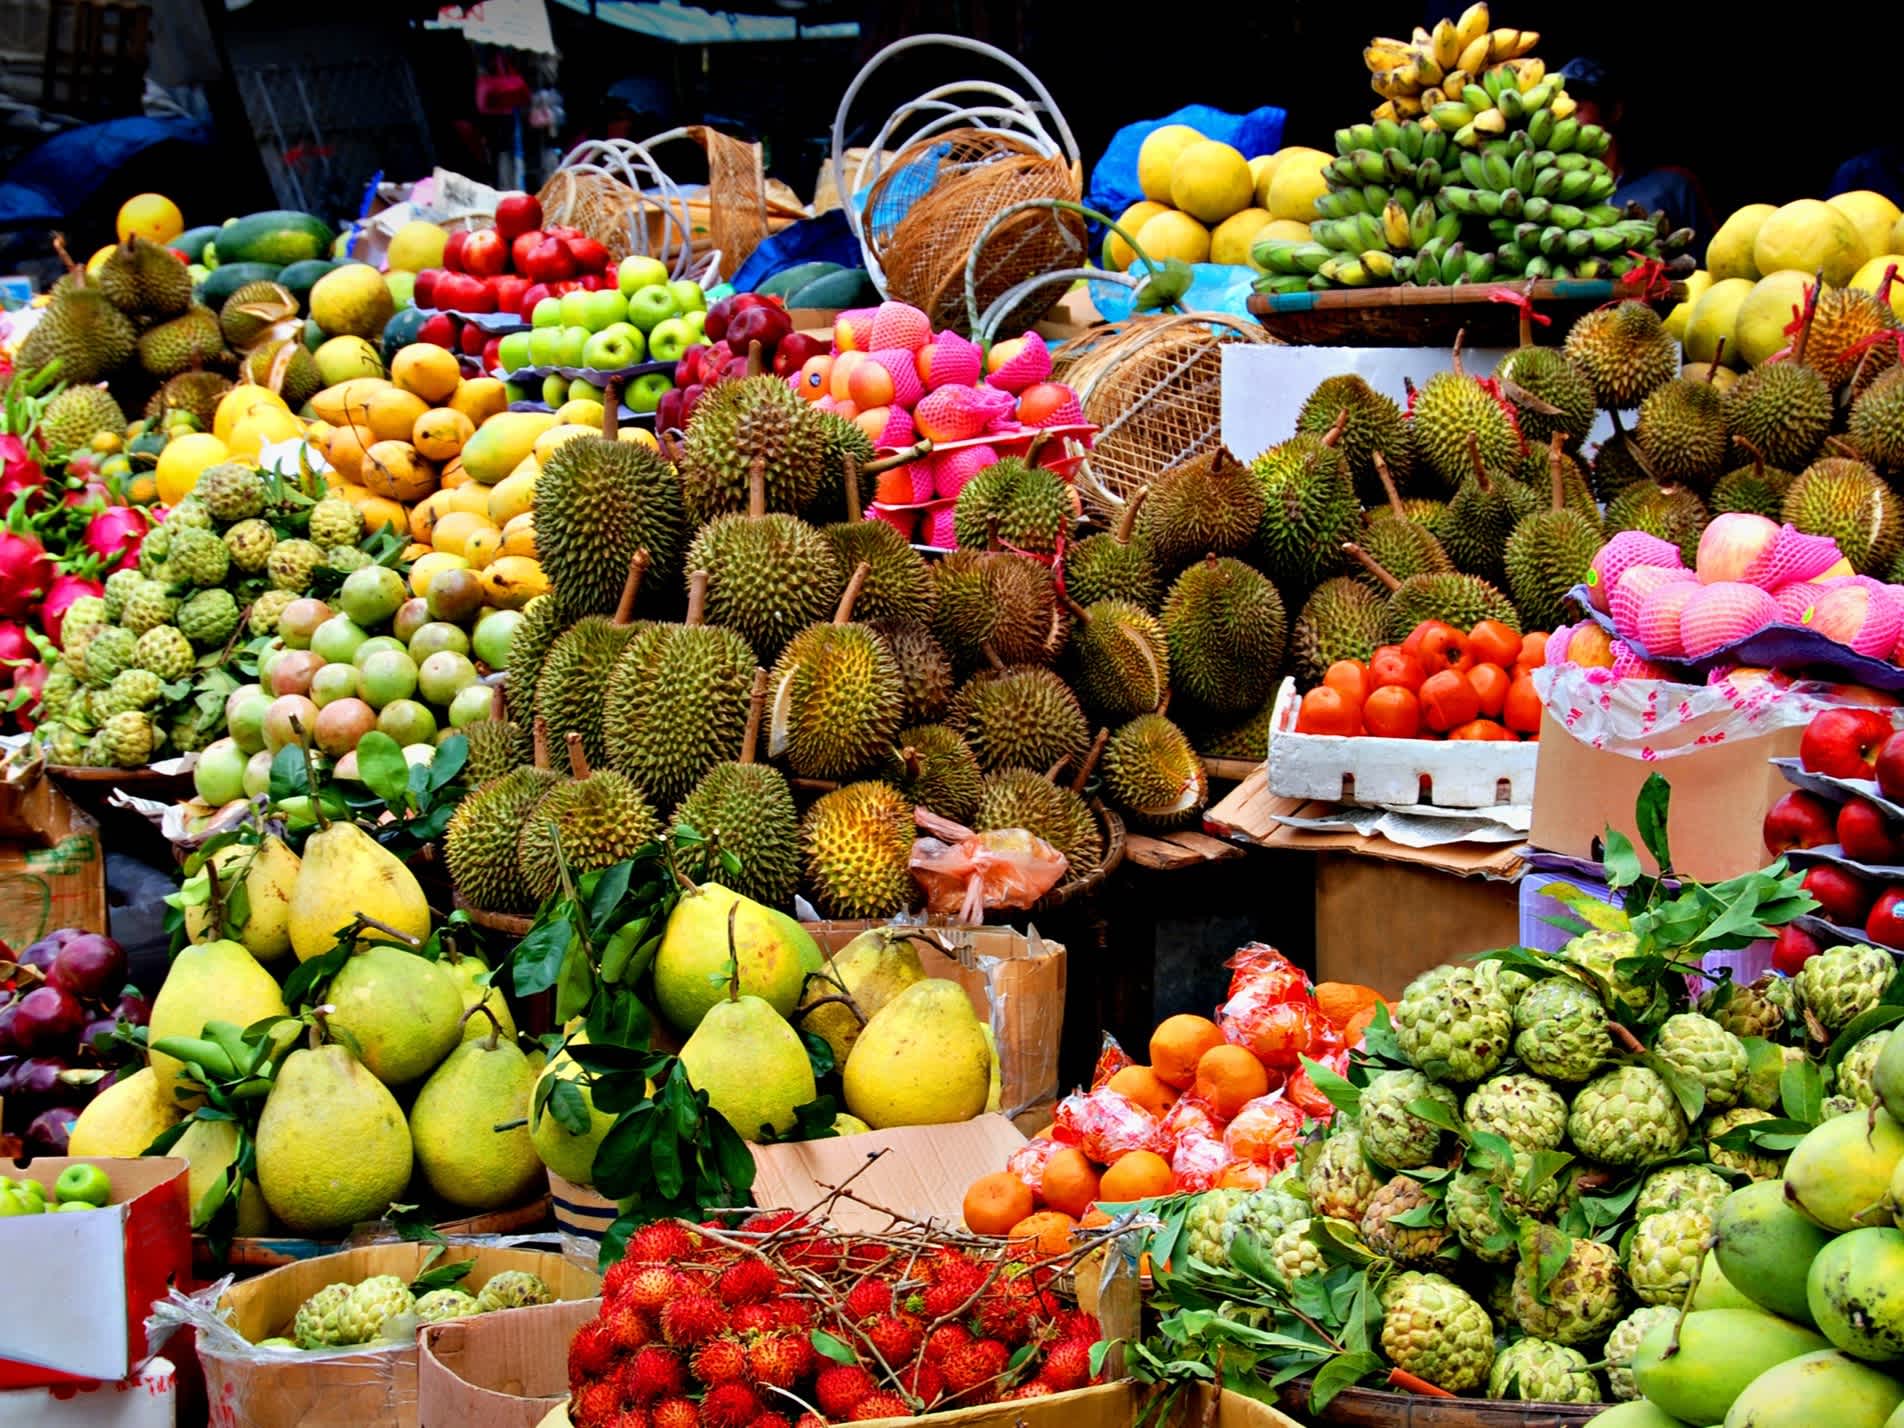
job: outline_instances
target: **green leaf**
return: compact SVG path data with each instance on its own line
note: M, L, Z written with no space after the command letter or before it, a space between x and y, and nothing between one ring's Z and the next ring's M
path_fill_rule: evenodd
M655 1115L653 1103L645 1103L618 1117L599 1145L592 1168L592 1177L596 1188L605 1195L622 1199L647 1183L646 1151L659 1117Z
M606 924L611 914L627 893L634 866L633 861L623 860L603 870L589 895L588 906L588 919L591 926L599 927Z
M308 1007L322 1002L322 991L348 961L354 949L352 942L346 938L333 948L294 967L286 977L283 988L286 1005L292 1007Z
M361 738L357 746L358 769L361 780L394 810L401 811L407 806L409 767L397 742L387 734L373 729Z
M579 938L571 941L564 958L557 986L556 1017L558 1024L566 1025L570 1019L585 1012L595 989L593 969L583 942Z
M601 1114L617 1116L651 1100L648 1089L648 1078L642 1071L624 1071L597 1077L590 1091L590 1101Z
M280 749L270 762L269 795L272 802L277 803L291 797L307 794L310 790L304 752L298 745L292 744Z
M1669 781L1656 772L1648 776L1636 800L1635 823L1643 843L1654 858L1662 878L1670 877L1672 864L1668 838L1668 827L1671 792Z
M435 1266L421 1274L412 1284L412 1290L419 1295L435 1290L455 1287L469 1275L475 1266L475 1261L471 1259Z
M631 920L615 930L604 947L601 958L601 975L603 981L612 985L632 981L626 974L634 953L646 935L650 922L649 917L643 916ZM591 920L599 927L600 919L591 911Z
M466 735L458 733L448 737L439 745L427 768L428 788L433 793L441 791L462 772L467 763L469 744Z
M573 937L571 923L565 918L558 918L532 930L517 946L512 963L515 993L521 997L533 996L554 986Z
M645 1007L636 996L626 990L610 988L591 1005L587 1026L590 1044L645 1050L649 1046L652 1032L652 1021Z
M817 1354L838 1364L851 1365L859 1362L858 1355L849 1344L822 1330L816 1329L810 1331L809 1344Z
M718 1113L711 1113L708 1119L713 1151L720 1176L725 1185L740 1193L748 1191L754 1182L756 1167L752 1154L745 1142Z
M1643 871L1633 844L1625 835L1609 825L1604 830L1602 860L1608 887L1617 891L1634 885L1643 877Z
M1310 1407L1312 1412L1319 1414L1326 1410L1333 1398L1365 1377L1383 1369L1383 1360L1371 1351L1341 1355L1331 1359L1317 1370L1311 1386Z
M806 1048L816 1081L832 1073L836 1068L835 1058L830 1044L816 1033L803 1031L799 1034Z
M1786 1066L1780 1077L1780 1095L1782 1107L1787 1117L1808 1124L1817 1124L1824 1094L1822 1075L1817 1065L1807 1059L1800 1059Z
M598 1267L604 1272L624 1257L628 1242L634 1232L648 1222L646 1218L624 1213L615 1220L604 1234L598 1258Z
M588 1098L577 1083L567 1078L551 1078L546 1104L547 1111L563 1129L571 1135L580 1136L587 1134L591 1124Z
M1300 1060L1316 1086L1340 1112L1351 1117L1358 1116L1360 1109L1361 1091L1355 1085L1326 1065L1305 1056Z

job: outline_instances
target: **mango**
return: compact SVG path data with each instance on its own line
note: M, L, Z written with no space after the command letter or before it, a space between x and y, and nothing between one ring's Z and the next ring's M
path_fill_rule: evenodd
M1814 1128L1791 1152L1784 1176L1786 1200L1820 1226L1839 1232L1882 1221L1872 1208L1887 1196L1893 1172L1904 1155L1904 1128L1881 1108L1868 1115L1851 1114L1835 1117Z
M488 417L463 447L460 460L471 479L484 485L496 485L532 452L536 440L554 426L553 414L504 411Z
M1884 1428L1888 1418L1904 1399L1904 1383L1838 1352L1826 1350L1793 1357L1767 1370L1740 1393L1724 1420L1725 1428L1816 1428L1825 1423L1832 1428Z
M1766 1370L1785 1361L1829 1347L1821 1335L1755 1310L1718 1309L1692 1312L1679 1321L1665 1319L1645 1335L1635 1353L1632 1372L1644 1397L1677 1419L1693 1424L1715 1424L1725 1420L1734 1400ZM1678 1327L1678 1352L1667 1353Z
M1812 1261L1806 1285L1811 1318L1836 1348L1859 1358L1881 1363L1904 1358L1904 1231L1887 1227L1854 1230L1828 1243Z
M1732 1286L1766 1310L1800 1322L1813 1322L1807 1306L1807 1274L1815 1256L1832 1237L1786 1202L1783 1182L1766 1179L1735 1190L1721 1203L1714 1218L1714 1260Z
M1873 1084L1880 1103L1894 1119L1904 1118L1904 1037L1893 1037L1887 1039L1874 1069Z
M1685 1428L1682 1423L1644 1399L1614 1405L1595 1415L1591 1422L1597 1428Z
M1715 1255L1708 1254L1702 1262L1700 1275L1691 1295L1690 1307L1695 1310L1723 1308L1754 1309L1761 1307L1731 1283L1720 1267Z

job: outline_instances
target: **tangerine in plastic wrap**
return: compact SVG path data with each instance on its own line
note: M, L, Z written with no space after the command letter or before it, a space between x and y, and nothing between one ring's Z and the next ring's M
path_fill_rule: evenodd
M1157 1120L1126 1096L1107 1087L1083 1094L1074 1093L1058 1105L1055 1118L1057 1126L1070 1128L1078 1135L1080 1148L1095 1162L1109 1165L1128 1152L1146 1150L1165 1155L1170 1149L1170 1139Z
M1047 1162L1064 1147L1058 1140L1040 1137L1028 1141L1008 1158L1006 1169L1021 1180L1035 1196L1039 1191Z
M1216 1136L1220 1134L1220 1123L1208 1105L1190 1095L1178 1100L1163 1121L1163 1128L1166 1134L1179 1140L1187 1135Z
M1311 1049L1314 1017L1309 1003L1270 999L1258 984L1251 984L1219 1008L1218 1021L1229 1041L1250 1051L1266 1068L1291 1072L1299 1063L1300 1057Z
M1182 1192L1201 1192L1212 1188L1217 1174L1233 1157L1222 1139L1203 1132L1190 1132L1179 1136L1169 1162L1176 1181L1176 1190Z
M1099 1055L1094 1066L1091 1087L1094 1091L1103 1088L1120 1072L1137 1064L1111 1033L1105 1032L1102 1036Z
M1224 965L1233 972L1229 995L1234 997L1247 986L1256 985L1269 1000L1285 1001L1310 996L1307 976L1275 948L1261 942L1253 942L1241 947Z
M1264 1188L1269 1182L1273 1173L1268 1167L1251 1161L1232 1160L1219 1171L1211 1188L1254 1190Z
M1304 1113L1278 1094L1258 1098L1242 1108L1225 1129L1225 1143L1232 1156L1276 1169L1287 1163L1299 1147Z
M1306 1064L1292 1074L1285 1084L1284 1093L1287 1099L1309 1116L1325 1122L1331 1119L1335 1111L1334 1105L1316 1084ZM1346 1049L1314 1059L1339 1075L1346 1075L1348 1060Z

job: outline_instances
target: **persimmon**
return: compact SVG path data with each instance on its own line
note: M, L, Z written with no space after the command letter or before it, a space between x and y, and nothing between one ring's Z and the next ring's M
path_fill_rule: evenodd
M1468 647L1478 663L1490 663L1506 667L1516 662L1523 646L1522 636L1503 622L1486 618L1475 625L1468 636Z
M968 1228L977 1234L1002 1235L1021 1222L1036 1209L1031 1189L1013 1173L997 1172L979 1177L968 1188L963 1199L962 1212Z
M1390 687L1399 687L1411 691L1418 690L1424 679L1424 674L1419 660L1397 648L1377 650L1372 658L1370 668L1370 692Z
M1481 715L1488 718L1498 718L1501 714L1511 682L1508 672L1500 665L1493 663L1478 663L1466 672L1467 679L1476 694Z
M1361 663L1351 660L1340 660L1332 664L1324 673L1322 684L1326 687L1334 689L1359 706L1365 701L1369 687L1369 672Z
M1192 1095L1209 1106L1218 1119L1226 1121L1235 1115L1245 1104L1269 1091L1268 1071L1252 1052L1240 1046L1225 1044L1207 1051L1199 1061Z
M1537 631L1529 633L1523 637L1520 651L1516 662L1521 668L1531 669L1541 667L1545 665L1547 644L1549 633Z
M1425 673L1431 676L1434 672L1453 669L1465 658L1467 651L1467 637L1453 627L1441 621L1423 621L1403 643L1403 650L1419 661Z
M1107 1226L1113 1223L1112 1217L1107 1213L1096 1208L1092 1208L1079 1218L1079 1229L1089 1229Z
M1524 734L1536 734L1541 726L1542 705L1531 674L1523 672L1510 683L1501 718L1508 729Z
M1324 686L1313 689L1303 695L1297 719L1297 732L1307 734L1345 736L1357 734L1360 727L1360 710L1338 690Z
M1467 677L1451 669L1447 669L1426 678L1419 692L1423 723L1428 729L1443 733L1476 718L1479 711L1479 699Z
M1268 1167L1251 1161L1237 1160L1226 1165L1218 1172L1212 1188L1228 1188L1248 1190L1260 1189L1267 1185L1272 1175Z
M1066 1253L1070 1249L1072 1232L1078 1227L1074 1217L1055 1211L1041 1211L1024 1217L1004 1232L1009 1239L1016 1241L1030 1240L1040 1258L1055 1258Z
M1109 1203L1119 1203L1168 1195L1175 1189L1175 1175L1168 1161L1154 1151L1134 1150L1123 1155L1105 1171L1100 1181L1099 1199Z
M1368 734L1379 737L1410 739L1417 737L1420 731L1421 717L1419 702L1413 690L1397 685L1391 685L1373 691L1363 708L1363 723Z
M1159 1023L1150 1040L1151 1070L1160 1080L1180 1091L1189 1089L1195 1082L1198 1062L1205 1052L1224 1043L1224 1037L1219 1027L1209 1019L1191 1014L1176 1014Z
M1515 736L1500 724L1490 719L1476 718L1448 731L1447 738L1451 741L1513 741Z
M1179 1091L1159 1078L1149 1066L1134 1065L1120 1071L1110 1079L1107 1087L1124 1095L1151 1114L1160 1118L1168 1113L1178 1097Z
M1076 1218L1085 1214L1098 1197L1099 1175L1096 1168L1082 1152L1072 1146L1057 1152L1046 1162L1038 1193L1047 1207Z

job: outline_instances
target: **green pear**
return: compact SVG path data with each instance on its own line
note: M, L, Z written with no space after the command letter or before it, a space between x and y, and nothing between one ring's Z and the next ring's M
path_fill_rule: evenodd
M229 902L235 882L242 878L248 914L242 924L231 929L261 963L275 961L290 952L290 909L301 861L280 838L268 837L257 845L231 844L216 851L208 861L217 870L221 896ZM188 906L184 911L187 936L196 941L205 935L211 920L210 900Z
M416 1160L433 1191L452 1204L471 1210L490 1210L520 1202L544 1171L526 1123L536 1076L527 1058L511 1039L504 1039L480 1012L469 1019L488 1033L459 1043L419 1090L411 1110L410 1129ZM507 1131L497 1127L515 1122Z
M785 930L790 920L713 882L684 893L669 918L653 967L656 998L665 1020L685 1033L693 1031L710 1008L726 997L725 983L732 958L738 958L741 993L761 998L782 1018L794 1011L806 973L799 944ZM730 953L729 910L734 912Z
M843 1069L842 1080L847 1110L875 1129L960 1122L971 1119L985 1110L991 1081L992 1054L986 1037L961 986L943 979L928 979L905 989L875 1014L861 1033Z
M355 1039L366 1067L389 1087L412 1083L431 1071L462 1039L463 995L452 975L435 962L395 945L375 944L356 951L332 980L326 999L335 1007L330 1024Z
M240 1149L237 1124L229 1120L194 1119L167 1153L188 1162L188 1199L194 1229L202 1229L214 1216L217 1206L201 1211L207 1193L215 1181L225 1176ZM246 1179L240 1195L236 1233L242 1236L262 1235L268 1227L268 1212L256 1179Z
M333 821L308 838L292 897L289 919L289 940L300 961L322 954L334 947L339 934L361 914L420 941L430 934L429 908L422 889L406 865L353 824Z
M794 946L798 955L803 973L810 974L821 969L826 960L826 953L810 932L795 919L786 913L772 907L762 907L768 918Z
M804 1030L821 1036L832 1049L836 1066L844 1066L866 1022L904 989L924 980L926 975L907 929L882 927L863 932L832 955L817 972L808 976L794 1021ZM842 996L851 1003L824 1000Z
M694 1088L707 1093L711 1107L725 1117L743 1139L758 1140L764 1127L783 1134L796 1124L795 1109L816 1099L817 1089L807 1049L796 1032L773 1006L758 996L738 994L709 1008L678 1055Z
M270 1212L292 1230L307 1234L340 1230L365 1220L380 1218L409 1185L413 1162L412 1139L401 1108L388 1089L343 1046L334 1044L294 1051L285 1059L261 1114L256 1135L258 1179Z
M150 1011L148 1034L153 1043L168 1037L200 1037L207 1020L223 1019L245 1027L267 1017L289 1015L280 986L241 943L225 939L186 947L173 961ZM176 1104L176 1088L183 1063L154 1051L149 1058L163 1103Z
M617 1117L594 1109L582 1068L575 1063L565 1046L538 1074L538 1079L558 1079L577 1083L589 1116L588 1129L581 1134L572 1133L550 1114L546 1102L539 1117L532 1113L531 1140L542 1163L555 1174L578 1185L590 1185L595 1152ZM587 1044L586 1035L578 1031L570 1037L570 1044Z
M458 987L466 1013L480 1003L497 1018L495 1028L504 1040L513 1042L517 1034L517 1026L500 987L477 979L488 976L489 966L479 957L465 954L443 959L437 965L448 974ZM463 1025L462 1039L466 1041L488 1036L491 1029L490 1021L482 1015L466 1016Z

